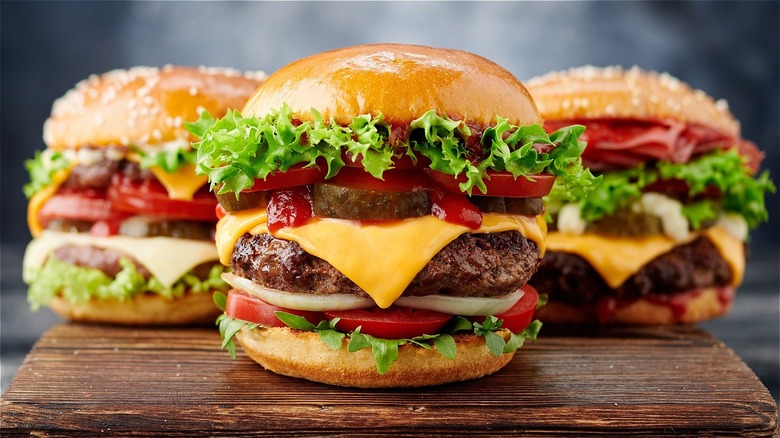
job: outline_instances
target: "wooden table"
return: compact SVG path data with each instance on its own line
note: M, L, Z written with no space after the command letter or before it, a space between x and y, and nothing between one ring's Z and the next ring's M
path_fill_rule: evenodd
M243 435L292 436L334 434L358 436L375 435L580 435L593 434L634 435L740 434L778 436L778 411L773 398L752 372L731 350L699 328L685 327L578 330L575 334L562 328L546 327L537 343L526 345L509 365L496 374L476 381L412 390L361 390L333 387L268 373L241 353L235 361L218 348L219 334L212 328L163 329L61 324L47 331L33 347L1 401L0 436L41 432L51 435L80 433L90 435Z

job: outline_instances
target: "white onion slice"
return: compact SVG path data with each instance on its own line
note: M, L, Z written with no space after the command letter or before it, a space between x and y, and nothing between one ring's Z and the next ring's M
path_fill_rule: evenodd
M291 309L314 311L344 310L374 307L376 303L371 299L349 294L333 294L327 295L292 293L267 288L257 284L248 279L229 273L223 273L221 278L235 288L257 297L270 304Z
M467 297L460 297L440 295L416 296L403 296L395 301L395 305L418 309L424 309L457 315L470 316L477 316L498 315L507 311L519 301L525 293L519 288L516 292L497 298Z

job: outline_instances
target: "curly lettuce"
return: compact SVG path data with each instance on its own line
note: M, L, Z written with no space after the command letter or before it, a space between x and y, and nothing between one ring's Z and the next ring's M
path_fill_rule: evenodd
M28 301L33 311L43 306L49 305L57 295L72 303L84 303L91 299L124 301L142 293L149 292L157 294L168 299L180 298L187 290L196 293L203 293L214 290L228 291L229 287L220 277L226 268L217 264L212 267L207 278L201 280L191 273L186 274L178 281L170 287L163 286L154 276L147 280L128 259L122 258L119 262L122 270L113 278L97 269L78 266L50 257L40 269L32 273L28 291Z
M54 176L57 172L68 168L71 164L70 160L60 152L44 152L36 151L34 157L25 161L24 165L30 176L30 181L23 186L23 192L28 199L45 188L53 183Z
M146 152L136 147L135 151L140 157L139 165L143 168L159 167L168 173L175 173L181 166L195 164L197 160L197 151L188 147L179 147L177 148L166 149L154 152Z
M776 188L766 170L754 179L748 171L742 158L735 149L716 151L686 163L657 162L653 167L640 166L632 169L604 173L601 183L592 189L586 198L573 198L564 186L555 185L547 198L549 206L555 206L570 202L579 202L582 218L588 222L594 222L621 209L627 208L630 203L640 197L645 187L659 180L681 180L688 184L692 198L702 193L709 188L717 188L721 194L718 199L704 198L684 206L682 212L694 229L699 229L705 221L717 218L719 211L734 212L744 217L749 227L754 228L768 219L765 203L765 193L775 193Z
M457 315L438 333L430 335L426 334L409 339L384 339L361 333L359 329L349 332L340 331L336 326L340 319L324 320L315 325L298 315L277 311L276 315L286 326L298 330L316 332L322 342L332 350L338 350L343 347L344 339L348 340L346 347L348 352L355 352L367 348L371 350L378 374L385 374L398 357L400 346L408 344L428 350L433 349L446 358L454 359L457 351L453 334L458 333L470 332L485 338L487 349L495 356L513 352L522 346L526 340L535 340L542 326L541 322L536 320L520 333L509 333L509 340L505 340L499 333L507 331L502 328L503 320L488 315L482 323L470 321ZM222 341L222 349L228 351L234 359L236 355L235 334L243 328L250 330L260 327L260 325L231 317L223 313L217 320ZM227 299L224 294L214 293L214 302L224 312ZM540 298L537 306L543 305L546 298Z
M332 119L327 121L313 108L313 121L297 121L288 105L261 118L244 117L237 111L230 111L224 118L216 119L204 111L198 121L185 124L188 130L201 140L192 144L197 151L197 173L208 175L212 189L219 186L219 193L238 193L251 187L257 178L264 179L275 172L283 172L294 166L315 166L321 160L327 165L326 179L332 177L345 165L343 157L359 158L366 171L381 180L384 171L393 168L393 159L406 155L415 161L422 156L430 160L432 169L457 177L463 173L466 178L459 188L470 195L475 187L484 194L488 192L484 181L488 176L488 171L508 171L516 178L547 172L559 177L562 186L578 197L583 195L599 182L582 164L580 156L586 144L578 140L585 127L579 126L566 127L548 135L540 125L517 126L498 116L496 125L485 130L481 138L483 160L477 161L469 157L474 154L466 145L472 130L463 122L439 116L432 109L411 122L409 138L391 145L388 128L381 114L356 116L348 126L342 126Z

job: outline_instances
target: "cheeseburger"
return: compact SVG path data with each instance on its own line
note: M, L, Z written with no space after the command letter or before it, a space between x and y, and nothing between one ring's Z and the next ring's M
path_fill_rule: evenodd
M232 70L165 66L161 69L142 67L114 71L82 81L54 103L51 115L44 125L45 150L26 163L31 180L23 189L29 200L28 221L33 238L24 257L24 278L29 286L28 299L33 309L48 305L57 313L71 320L127 324L181 324L207 321L216 317L210 291L226 289L213 240L216 201L209 192L206 177L196 175L190 135L182 124L198 119L199 110L224 115L229 108L240 108L261 82L258 74L246 75Z
M218 319L224 347L234 350L234 335L248 355L264 367L278 373L331 384L361 387L424 386L475 378L495 372L509 362L525 338L535 338L540 323L531 321L539 300L536 292L526 284L544 254L546 229L542 200L557 177L574 192L585 192L594 181L581 165L580 127L564 128L548 135L527 90L506 70L483 58L465 52L404 45L364 45L322 53L292 63L270 76L242 109L217 120L206 114L188 128L197 136L198 172L208 175L222 210L215 237L221 261L233 270L222 276L233 288L217 300L226 312Z
M747 231L767 219L763 195L775 189L766 172L756 175L762 156L754 144L741 138L739 125L723 101L717 101L667 74L632 69L583 67L534 78L527 83L549 130L574 123L587 126L582 138L589 144L581 159L604 179L586 198L572 199L563 187L554 187L548 198L548 212L553 219L547 243L548 251L531 284L549 296L549 303L540 314L541 320L568 323L663 324L698 322L721 315L729 309L737 286L743 279Z

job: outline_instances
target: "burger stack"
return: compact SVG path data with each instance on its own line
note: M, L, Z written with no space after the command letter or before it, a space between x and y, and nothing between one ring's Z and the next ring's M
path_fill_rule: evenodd
M632 69L584 67L534 78L527 83L549 130L574 123L586 126L582 139L589 143L582 157L588 167L604 177L599 186L586 198L573 199L563 188L554 188L548 197L548 213L552 219L547 253L531 283L549 297L549 304L539 313L542 320L566 323L666 324L701 322L727 312L744 274L747 232L767 219L764 195L775 190L767 172L757 174L763 155L753 143L742 138L739 124L724 101L718 101L668 74Z
M44 128L45 150L26 162L31 181L23 188L29 199L28 222L33 238L24 257L24 278L29 286L28 299L34 309L46 305L70 320L126 324L183 324L212 321L216 314L211 295L213 291L226 289L213 240L216 200L208 190L206 177L196 176L190 136L183 123L197 119L200 110L223 114L230 108L240 107L262 81L262 74L246 74L227 69L166 66L162 68L140 67L113 71L86 79L55 102Z

